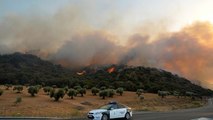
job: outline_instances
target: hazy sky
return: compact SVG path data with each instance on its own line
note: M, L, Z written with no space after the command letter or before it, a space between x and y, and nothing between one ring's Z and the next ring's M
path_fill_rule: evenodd
M141 65L155 67L165 69L190 79L199 81L202 85L213 88L213 34L213 0L0 0L0 53L27 52L38 55L43 58L49 59L60 63L65 66L82 66L96 64L113 64L124 63L130 65Z

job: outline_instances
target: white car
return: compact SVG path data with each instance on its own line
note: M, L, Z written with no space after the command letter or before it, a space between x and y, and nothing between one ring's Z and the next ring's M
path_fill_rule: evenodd
M87 116L90 120L108 120L112 119L123 118L127 120L130 120L132 117L132 112L131 108L128 107L124 105L120 104L116 102L111 102L106 105L102 106L100 109L96 109L89 112Z

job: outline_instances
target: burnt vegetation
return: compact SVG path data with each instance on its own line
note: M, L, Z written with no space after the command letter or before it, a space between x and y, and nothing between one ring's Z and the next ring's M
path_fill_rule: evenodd
M83 68L76 70L65 68L59 65L43 60L36 56L28 54L14 53L15 54L0 55L0 84L4 84L6 86L13 84L14 85L28 85L33 86L37 85L48 86L56 86L62 88L67 87L67 91L71 98L76 94L84 95L86 88L90 89L93 88L93 95L99 94L103 97L107 96L102 89L103 87L107 88L114 89L122 88L124 90L117 89L117 93L121 95L123 94L123 90L131 91L137 91L138 89L142 89L146 92L157 93L160 91L176 92L174 93L180 95L185 95L189 92L193 93L198 96L209 96L213 95L213 90L203 88L197 85L193 84L188 80L184 78L161 69L140 66L136 67L132 67L124 65L114 65L96 66L92 66ZM57 96L50 91L50 88L45 89L46 93L53 96ZM84 88L73 88L75 86L87 86ZM72 88L76 89L75 94L72 90L68 90L68 88ZM81 71L85 71L81 74L76 74ZM17 87L17 92L22 92ZM56 100L61 97L60 95ZM113 92L112 97L114 94L114 90ZM64 92L62 96L65 94Z

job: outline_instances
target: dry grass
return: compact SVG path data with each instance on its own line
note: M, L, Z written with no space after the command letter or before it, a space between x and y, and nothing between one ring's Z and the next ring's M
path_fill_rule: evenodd
M25 87L23 92L19 94L12 91L12 89L8 90L4 90L3 96L0 96L0 116L31 116L54 117L69 117L84 116L89 110L97 108L102 105L107 103L110 101L117 101L126 105L133 108L133 110L156 111L168 111L178 109L197 107L204 105L205 101L193 101L189 98L177 98L173 96L168 96L163 99L155 94L145 93L144 95L145 99L141 101L134 92L124 92L124 95L122 96L115 95L113 98L107 98L104 100L97 96L93 96L89 90L85 96L86 97L75 97L72 101L67 95L62 99L58 102L56 102L44 93L42 89L38 92L40 93L34 97L32 97L27 93L27 89ZM14 103L18 96L22 97L22 103L15 105ZM1 85L0 88L5 89Z

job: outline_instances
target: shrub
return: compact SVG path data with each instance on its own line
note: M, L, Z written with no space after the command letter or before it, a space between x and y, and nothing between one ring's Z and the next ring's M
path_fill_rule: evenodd
M108 94L107 90L102 90L99 92L99 96L103 98L101 99L105 99L105 98Z
M105 90L106 88L107 87L103 86L99 89L101 90Z
M138 96L138 98L141 94L142 96L143 90L144 89L138 89L136 92L136 93Z
M39 91L42 87L42 85L36 85L35 88L36 86Z
M43 88L43 90L46 94L47 93L48 96L51 90L52 89L54 88L47 86Z
M10 90L8 89L12 87L12 84L5 84L6 90Z
M77 90L83 88L80 86L74 86L74 89Z
M120 88L117 89L116 92L117 93L121 96L123 95L124 89L120 87Z
M163 98L168 95L169 95L169 92L167 91L158 91L158 96L161 96Z
M1 88L0 91L0 97L3 93L3 90Z
M91 90L91 91L94 96L98 95L96 94L99 93L99 89L95 87L94 86Z
M77 91L74 89L69 89L67 94L70 98L71 97L72 100L75 95L76 97Z
M107 89L107 96L109 97L113 97L115 94L115 90L113 89Z
M30 86L28 89L28 93L32 95L30 96L35 96L35 94L37 94L39 90L37 86Z
M77 89L78 93L82 95L81 96L82 98L85 93L86 95L86 89L84 88L81 88Z
M16 89L17 93L19 93L23 90L23 86L21 85L16 85L18 86L14 86L13 91L15 91Z
M64 86L64 90L66 94L67 93L69 89L67 85L65 88Z
M143 100L145 98L143 97L145 96L141 95L139 96L140 100Z
M52 99L53 97L55 101L59 101L59 99L64 97L65 94L64 89L60 89L56 90L57 89L52 89L50 92L50 96Z
M14 101L15 105L22 102L22 97L17 97L15 103Z

